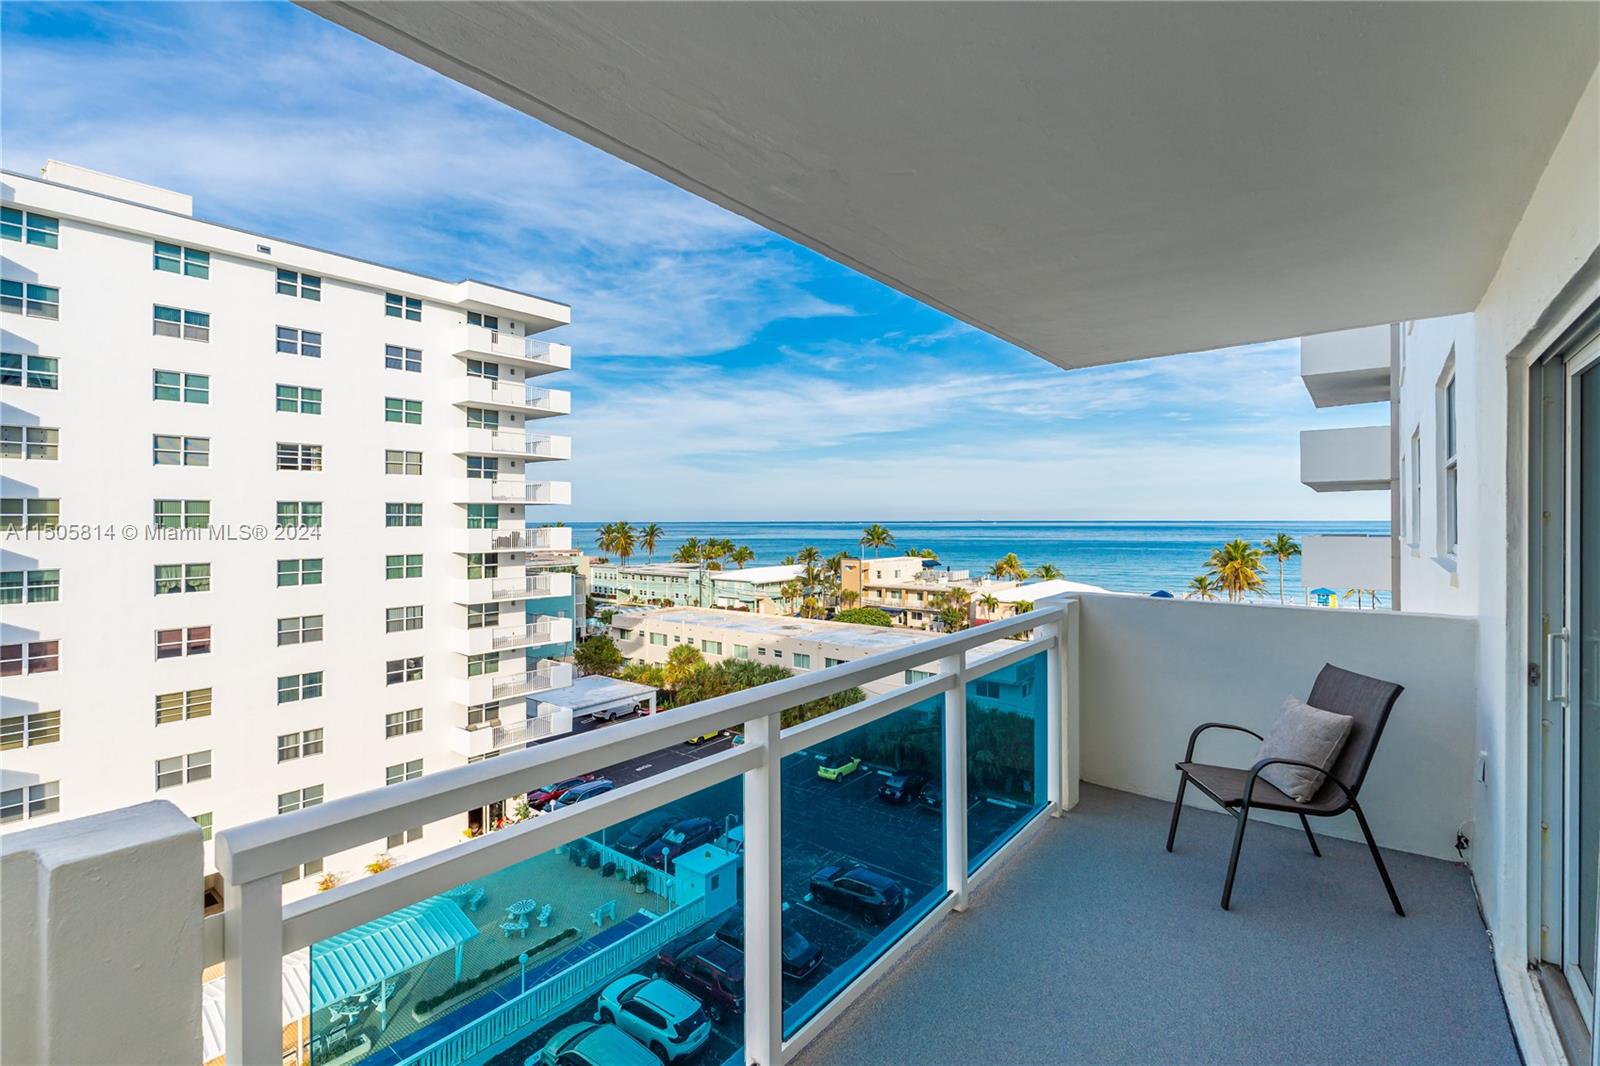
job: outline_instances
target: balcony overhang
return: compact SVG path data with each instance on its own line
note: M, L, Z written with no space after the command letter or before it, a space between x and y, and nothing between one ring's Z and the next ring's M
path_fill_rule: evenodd
M1391 327L1382 325L1305 337L1301 339L1301 378L1315 405L1320 408L1386 401L1390 399L1393 365Z
M1590 4L1019 4L1015 5L391 3L351 0L305 6L384 45L976 326L1068 368L1467 311L1478 302L1596 63L1600 8Z
M1300 482L1318 492L1375 491L1389 489L1391 481L1390 450L1390 427L1385 425L1301 431L1300 437L1301 461Z

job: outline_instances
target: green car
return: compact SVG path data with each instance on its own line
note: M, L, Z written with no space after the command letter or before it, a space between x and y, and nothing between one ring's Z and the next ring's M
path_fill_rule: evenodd
M861 767L861 760L857 757L851 757L846 761L835 766L823 765L819 767L817 773L820 778L831 781L837 781L849 776Z

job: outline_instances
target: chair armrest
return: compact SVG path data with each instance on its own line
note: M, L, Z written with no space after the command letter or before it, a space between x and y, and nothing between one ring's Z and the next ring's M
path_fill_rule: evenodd
M1253 790L1257 777L1264 768L1276 764L1296 766L1313 770L1324 775L1325 782L1333 782L1345 796L1347 802L1353 801L1354 797L1347 786L1322 767L1306 762L1284 758L1268 758L1259 761L1252 767L1244 789L1242 805L1243 809L1248 809L1253 795Z
M1246 733L1260 740L1264 739L1261 734L1242 726L1219 722L1207 722L1195 728L1191 734L1186 750L1184 762L1193 762L1193 755L1197 740L1202 733L1211 729L1221 729Z

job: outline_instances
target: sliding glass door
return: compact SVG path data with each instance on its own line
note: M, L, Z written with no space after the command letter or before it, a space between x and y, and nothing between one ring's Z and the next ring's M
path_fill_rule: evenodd
M1555 674L1556 695L1566 703L1567 798L1563 957L1568 980L1581 1004L1592 1003L1597 982L1597 890L1600 886L1600 340L1592 341L1567 359L1566 509L1566 587L1564 627L1552 636L1548 666Z

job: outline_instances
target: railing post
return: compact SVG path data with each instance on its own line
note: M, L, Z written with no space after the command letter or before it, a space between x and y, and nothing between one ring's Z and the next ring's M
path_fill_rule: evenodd
M947 890L954 894L954 909L960 911L966 908L968 896L967 878L968 868L967 808L968 804L966 702L964 653L957 654L940 660L940 673L955 676L957 685L945 693L944 716L945 792L944 799Z
M783 1015L782 986L781 752L779 747L780 719L776 714L745 722L744 742L762 753L761 766L743 773L743 812L745 828L745 967L746 998L744 1024L746 1062L763 1066L782 1066Z
M1047 800L1051 807L1053 817L1061 817L1065 809L1062 744L1064 717L1062 661L1062 649L1065 626L1061 623L1052 623L1035 631L1035 637L1046 641L1046 774ZM1061 611L1064 618L1067 608L1062 607Z
M226 1031L224 1060L231 1066L279 1066L282 1059L282 959L283 953L282 882L277 876L237 885L225 881L224 914Z

